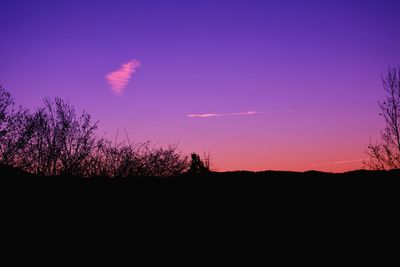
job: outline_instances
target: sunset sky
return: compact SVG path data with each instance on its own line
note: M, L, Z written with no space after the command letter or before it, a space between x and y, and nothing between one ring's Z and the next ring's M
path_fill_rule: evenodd
M378 101L384 97L381 78L390 66L400 65L400 1L339 1L284 1L234 1L189 1L153 0L109 1L35 1L1 0L0 5L0 83L12 93L17 103L33 109L42 104L42 98L59 96L68 101L78 110L87 110L95 120L100 120L98 135L114 138L118 128L120 133L125 128L131 140L138 142L150 140L164 146L175 142L183 152L210 153L215 170L318 170L339 172L361 168L368 143L377 139L384 125L379 115Z

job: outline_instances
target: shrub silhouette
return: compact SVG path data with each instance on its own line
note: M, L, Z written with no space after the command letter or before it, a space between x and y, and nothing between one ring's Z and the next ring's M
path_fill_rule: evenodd
M76 115L74 108L59 98L54 99L56 100L44 99L44 108L39 108L31 117L33 128L33 133L24 149L24 159L22 165L23 168L31 172L43 175L57 175L61 174L74 175L83 175L85 171L84 163L92 152L96 141L94 133L97 128L97 123L92 123L90 115L84 112L79 116Z
M186 172L189 167L187 156L178 151L176 145L171 145L166 148L152 146L150 142L131 144L129 138L119 143L114 143L104 138L97 138L95 134L98 122L93 122L90 115L84 111L78 116L73 106L58 98L44 100L44 106L39 108L33 113L20 107L15 108L11 94L0 86L0 164L10 166L18 167L26 171L44 176L65 175L71 175L89 177L99 176L118 177L162 177L177 176Z
M163 177L176 176L185 172L188 167L187 157L178 152L176 144L165 149L152 146L150 142L141 144L131 144L124 141L118 144L113 144L108 140L102 139L97 142L96 147L89 157L88 161L86 164L87 176L129 177Z
M193 174L195 175L209 173L210 171L209 161L209 157L205 157L205 158L203 161L200 157L200 156L195 153L192 153L191 155L191 159L190 166L188 172L189 174Z

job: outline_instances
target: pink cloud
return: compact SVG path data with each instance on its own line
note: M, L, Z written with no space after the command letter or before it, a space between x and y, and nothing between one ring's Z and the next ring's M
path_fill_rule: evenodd
M197 114L190 114L186 115L187 117L192 118L202 118L217 117L236 116L243 116L259 114L263 113L265 112L249 111L248 112L232 113L215 113Z
M141 63L137 60L133 59L135 60L132 60L127 63L122 64L120 68L117 70L112 72L107 75L106 74L106 79L109 84L111 88L117 95L121 95L128 84L132 76L135 72L137 68L141 67Z

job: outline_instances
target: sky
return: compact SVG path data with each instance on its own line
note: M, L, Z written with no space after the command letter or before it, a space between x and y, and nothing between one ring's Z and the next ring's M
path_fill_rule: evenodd
M149 140L163 146L177 143L184 153L210 153L213 168L218 171L237 170L285 170L298 171L315 170L339 172L362 168L368 142L377 140L384 125L379 113L378 101L384 97L381 78L389 67L400 65L400 1L339 1L284 0L274 1L220 1L216 0L188 1L133 1L108 0L96 1L38 1L1 0L0 5L0 83L12 93L17 103L33 109L41 105L44 97L62 97L79 110L84 110L100 121L98 135L114 138L117 132L127 132L132 142L143 142Z

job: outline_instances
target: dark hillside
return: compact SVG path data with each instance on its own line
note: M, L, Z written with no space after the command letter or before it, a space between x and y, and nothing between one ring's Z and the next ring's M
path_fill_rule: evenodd
M4 220L9 227L23 229L30 234L35 233L41 236L37 229L54 229L68 236L68 229L79 229L82 233L92 229L92 234L98 237L106 229L111 233L127 234L125 229L144 234L143 229L150 229L151 233L167 233L172 236L177 229L196 235L198 239L207 236L206 229L212 229L217 233L221 231L233 238L241 225L246 226L241 230L243 235L248 232L253 236L259 236L261 232L282 242L281 238L295 238L301 236L298 242L307 239L310 232L317 236L322 233L321 240L343 238L349 234L357 236L357 240L370 240L371 234L365 235L366 231L371 231L371 227L393 223L399 201L399 171L383 172L358 171L341 174L310 172L301 173L268 171L262 172L235 172L213 173L205 175L189 175L166 179L154 178L84 178L67 176L41 177L29 174L13 168L2 167L0 173L1 207Z
M216 172L200 175L184 175L169 178L143 177L114 178L100 177L85 178L73 176L67 176L43 177L27 173L18 169L5 166L1 166L0 170L1 182L1 190L4 195L18 195L22 198L49 195L59 198L63 196L69 197L90 196L90 195L108 197L112 195L116 197L129 197L148 196L172 198L178 195L189 197L223 196L238 197L246 195L251 198L253 194L264 197L285 196L291 198L297 197L318 196L324 198L331 196L335 198L341 196L380 195L384 196L386 192L397 192L400 174L400 170L386 171L367 171L363 170L337 174L312 171L300 173L296 172L271 171L257 172L240 171L234 172Z

